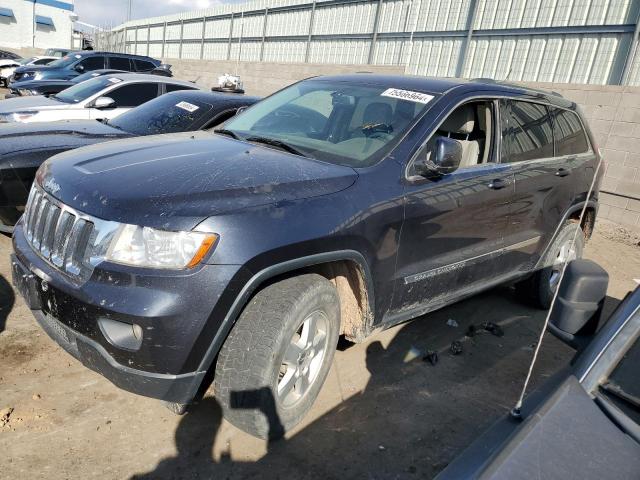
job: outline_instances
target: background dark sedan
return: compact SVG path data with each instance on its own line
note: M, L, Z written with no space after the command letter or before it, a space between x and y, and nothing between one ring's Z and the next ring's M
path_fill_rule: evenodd
M51 156L71 149L122 138L208 129L219 125L234 115L240 107L248 106L258 101L259 97L192 90L168 93L127 112L108 122L93 120L52 122L28 124L19 123L0 126L0 231L11 232L14 224L22 214L35 173L41 163Z
M30 80L13 83L10 89L10 93L5 96L5 98L10 98L18 96L43 95L48 96L58 93L74 85L98 76L120 73L129 73L122 70L108 69L101 69L82 74L70 80Z

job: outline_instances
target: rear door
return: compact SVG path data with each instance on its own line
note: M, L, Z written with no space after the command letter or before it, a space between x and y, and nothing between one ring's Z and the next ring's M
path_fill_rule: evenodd
M116 70L129 71L134 71L131 65L131 61L128 57L114 56L108 56L109 64L108 68Z
M435 135L456 135L469 144L479 137L479 128L486 132L486 144L480 147L476 164L465 166L448 175L431 179L415 177L408 179L405 195L405 217L402 229L397 265L397 282L394 309L397 315L404 313L409 317L438 307L463 294L471 293L503 278L508 272L499 258L502 252L514 187L511 166L498 162L497 104L492 98L451 106L444 121L433 135L426 138L421 155L433 147ZM458 110L470 106L476 111L475 119L467 121L479 125L466 129L469 133L442 130ZM480 111L489 108L490 122L481 119Z
M500 100L503 150L501 161L512 166L515 179L515 188L514 199L510 213L510 222L505 241L509 250L505 258L512 270L525 271L531 270L558 228L574 199L574 183L578 162L575 156L566 149L559 155L554 144L554 125L550 109L544 104L531 101L511 100Z

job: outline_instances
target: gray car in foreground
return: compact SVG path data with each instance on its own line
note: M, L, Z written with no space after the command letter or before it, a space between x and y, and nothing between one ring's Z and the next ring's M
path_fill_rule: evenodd
M508 415L482 435L438 476L437 480L470 479L545 479L550 480L589 479L640 479L640 287L628 295L594 337L590 335L595 329L606 292L607 274L592 262L581 260L570 263L551 317L549 330L562 340L578 348L578 353L569 367L560 372L540 390L532 394L523 405L521 420Z

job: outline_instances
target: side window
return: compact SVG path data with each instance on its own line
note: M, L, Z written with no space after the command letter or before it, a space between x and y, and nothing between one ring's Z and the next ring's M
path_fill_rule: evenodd
M100 69L104 69L105 67L104 63L105 57L97 56L92 56L83 60L78 64L84 67L84 71L91 71Z
M420 155L426 156L426 161L433 161L437 139L441 137L446 137L458 142L461 148L462 156L458 168L465 168L492 162L494 158L492 154L494 124L493 101L473 101L460 106L453 110L427 142Z
M118 70L129 71L133 70L131 69L130 60L127 58L121 57L117 57L109 57L110 68Z
M134 61L136 71L150 71L156 68L154 64L150 62L142 60L136 60L138 59L132 61Z
M581 154L589 151L589 145L586 134L579 119L578 115L570 111L554 108L551 112L553 120L554 133L556 145L556 156Z
M626 353L604 383L600 387L608 398L633 421L640 425L640 372L638 368L640 360L640 339L636 339L635 343L631 347Z
M175 84L172 84L166 83L165 86L166 93L177 91L187 90L196 89L187 86Z
M503 144L501 158L502 162L516 162L528 160L554 157L552 127L551 120L546 107L544 105L520 101L510 101L501 106L502 120L502 134Z
M114 99L116 107L135 107L155 98L158 96L158 84L152 83L141 83L137 84L133 84L125 85L110 92L106 95Z
M35 65L45 65L52 62L54 60L50 59L39 59L32 63Z

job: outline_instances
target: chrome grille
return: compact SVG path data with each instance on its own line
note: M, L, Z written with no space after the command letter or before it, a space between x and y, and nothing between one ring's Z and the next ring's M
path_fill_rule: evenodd
M34 185L31 191L24 217L24 230L27 241L38 255L60 270L65 272L74 277L84 277L92 271L90 261L91 248L95 234L94 223L88 220L73 210L60 203L44 191Z

